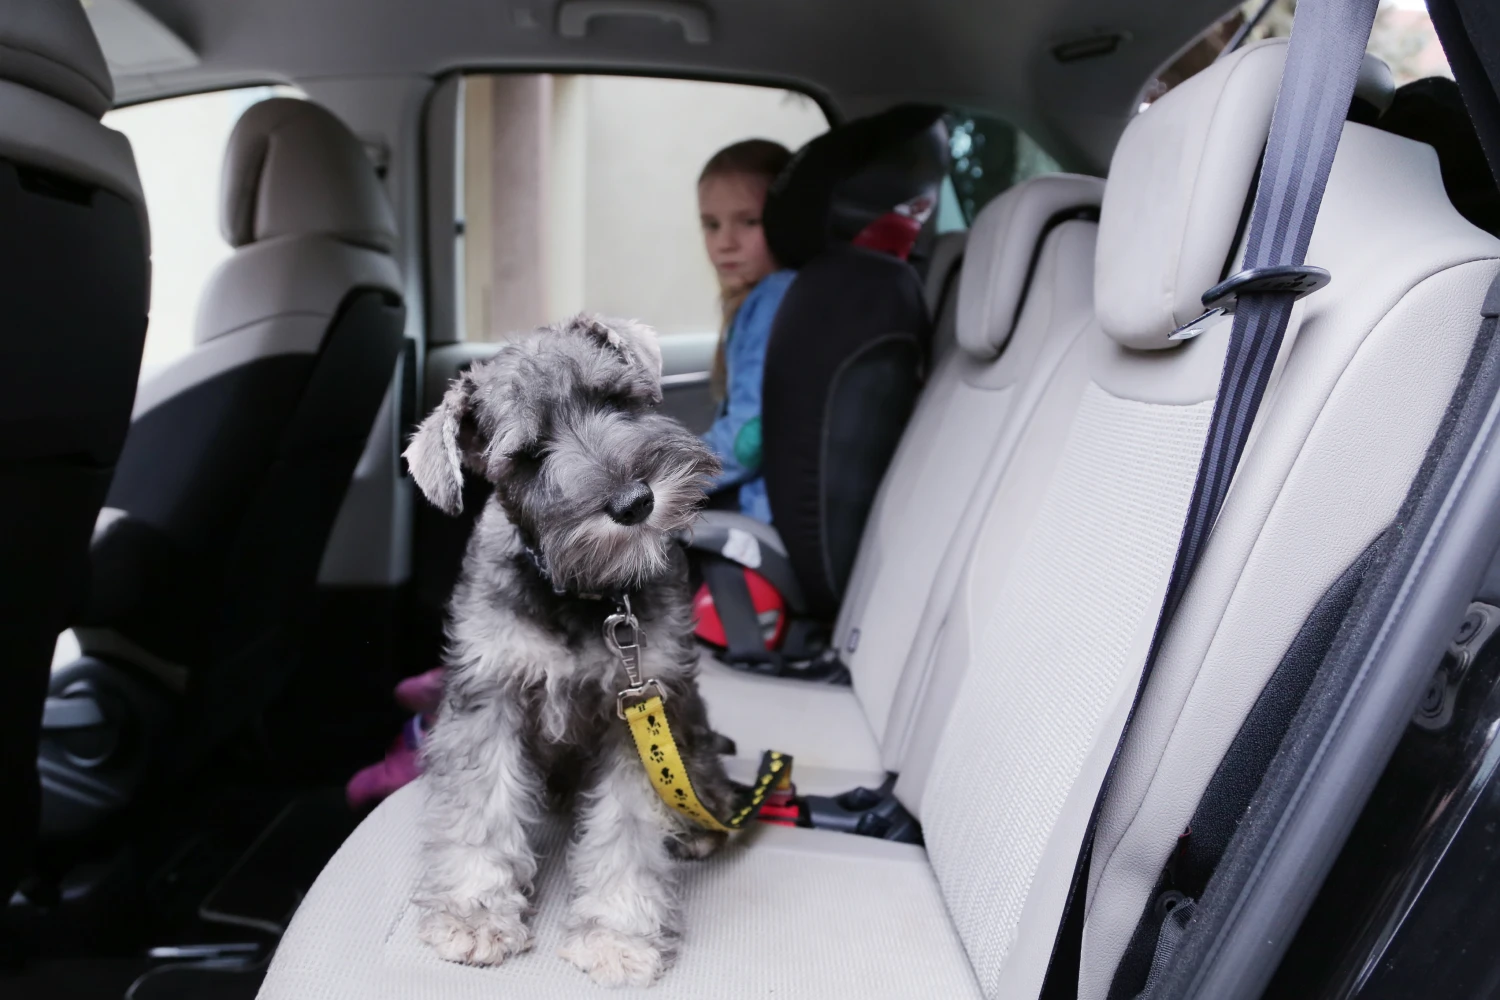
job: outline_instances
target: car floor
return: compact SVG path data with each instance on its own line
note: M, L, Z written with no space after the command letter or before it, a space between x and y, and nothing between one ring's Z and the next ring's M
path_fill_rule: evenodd
M200 796L194 805L149 828L143 826L111 856L79 864L62 879L56 898L37 891L42 903L13 902L6 917L29 960L0 982L5 997L144 998L202 996L252 996L271 951L305 890L360 818L345 805L340 788L300 789L242 786Z
M364 816L344 803L343 784L359 767L379 759L405 718L390 696L396 679L428 668L436 655L436 637L403 622L401 596L386 592L320 594L292 682L266 713L223 745L188 781L167 781L90 844L42 850L35 874L7 907L0 922L0 995L9 1000L92 1000L253 997L284 924L325 863Z

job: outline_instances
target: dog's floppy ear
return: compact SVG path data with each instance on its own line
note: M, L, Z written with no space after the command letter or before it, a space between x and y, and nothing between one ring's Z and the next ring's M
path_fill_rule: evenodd
M464 454L474 435L470 411L475 384L466 373L454 379L442 402L420 424L404 454L413 479L429 501L450 516L462 512Z
M600 317L581 313L575 320L584 330L618 352L626 360L643 392L654 404L662 401L660 385L663 367L663 360L657 333L652 327L635 320Z

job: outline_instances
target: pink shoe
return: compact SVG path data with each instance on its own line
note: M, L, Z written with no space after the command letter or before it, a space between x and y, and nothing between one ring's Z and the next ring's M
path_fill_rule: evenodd
M398 683L395 689L395 699L398 704L412 712L431 715L437 711L441 699L443 679L443 668L435 668L422 674L407 678Z
M417 713L403 726L401 734L394 740L382 761L363 768L352 777L346 786L346 802L356 810L375 804L420 775L418 751L441 698L442 670L438 668L404 680L396 686L395 700L403 707Z

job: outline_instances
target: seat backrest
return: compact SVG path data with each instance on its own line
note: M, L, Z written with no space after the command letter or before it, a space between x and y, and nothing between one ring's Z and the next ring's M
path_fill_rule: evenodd
M986 996L1036 997L1045 973L1085 829L1131 702L1165 589L1210 414L1230 325L1222 320L1186 342L1167 336L1201 311L1200 295L1234 265L1237 233L1268 131L1286 44L1272 41L1245 48L1182 84L1132 121L1116 150L1101 210L1094 282L1095 317L1050 374L974 540L935 648L933 674L897 787L898 798L920 816L938 881ZM1086 910L1084 995L1095 996L1140 914L1155 878L1235 729L1316 600L1393 518L1463 368L1500 244L1460 220L1445 199L1431 150L1364 126L1349 124L1307 259L1333 272L1333 284L1299 304L1254 435L1211 539L1165 641L1099 831ZM1177 768L1164 774L1162 746L1175 747Z
M332 113L308 101L275 98L248 108L231 134L224 162L221 229L236 251L212 277L199 304L193 351L143 384L108 506L112 515L93 542L94 582L80 640L87 652L93 642L127 643L156 661L184 668L196 680L234 675L227 662L283 631L308 603L328 534L391 378L403 338L402 284L392 253L397 237L393 214L377 173L357 138ZM231 701L250 702L276 685L263 674L248 689L228 692Z
M799 270L778 311L766 352L762 399L763 469L774 523L784 543L811 616L832 619L846 584L870 505L920 389L931 326L919 275L906 259L856 245L862 233L899 206L921 198L930 213L947 166L946 135L939 108L901 107L833 129L806 145L772 186L764 213L767 242L780 264Z
M89 537L125 435L143 346L149 297L149 239L142 192L128 140L99 123L113 101L112 80L81 5L50 0L10 0L0 7L0 304L0 521L0 633L4 667L0 672L0 898L8 897L36 820L36 760L38 725L53 648L80 596L86 575Z
M1102 811L1090 870L1080 998L1102 1000L1154 887L1225 754L1322 598L1387 528L1393 526L1473 351L1486 293L1500 271L1500 241L1464 218L1461 193L1446 183L1441 159L1431 146L1353 122L1345 125L1306 260L1332 272L1333 282L1294 311L1295 342L1284 350L1285 370L1220 516L1215 533L1162 647L1139 713L1122 749L1127 762Z
M953 548L962 550L968 542L957 531L969 506L983 510L1033 400L1018 391L1036 368L1054 365L1091 316L1095 219L1103 191L1103 181L1070 173L1038 176L1003 193L979 214L969 235L958 283L954 347L937 360L872 508L833 636L873 731L884 745L893 715L899 733L908 714L898 702L897 688L920 689L920 681L901 677L921 618L929 602L939 565Z

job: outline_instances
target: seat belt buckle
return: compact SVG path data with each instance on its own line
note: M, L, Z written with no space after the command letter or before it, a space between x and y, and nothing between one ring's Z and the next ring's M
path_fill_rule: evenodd
M1293 293L1294 301L1326 286L1331 280L1331 275L1325 268L1305 265L1277 265L1243 270L1207 290L1201 297L1205 310L1201 315L1178 327L1168 335L1168 340L1177 341L1192 339L1203 332L1207 321L1234 314L1239 295L1246 293Z
M776 825L792 827L798 825L801 815L801 810L796 799L796 793L794 784L773 792L767 797L756 818L761 822Z

